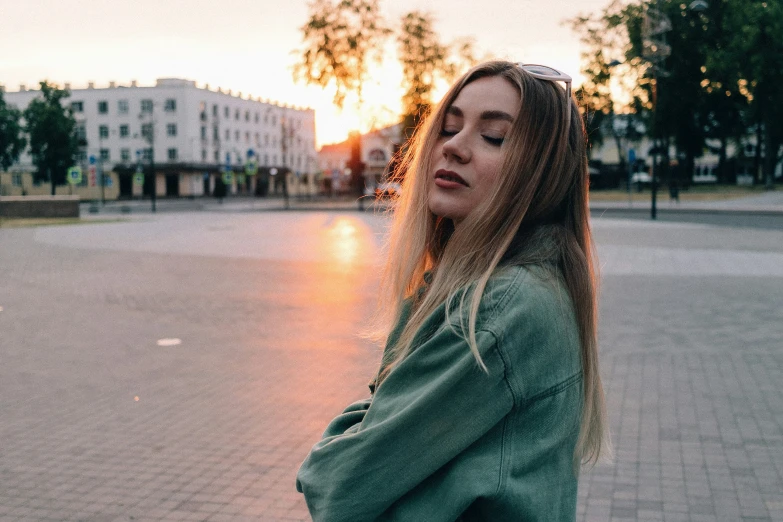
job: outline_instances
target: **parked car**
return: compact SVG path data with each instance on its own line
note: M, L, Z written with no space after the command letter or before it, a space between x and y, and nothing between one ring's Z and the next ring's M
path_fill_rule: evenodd
M633 173L631 177L631 183L637 185L642 185L642 186L651 184L652 179L649 173L645 171L638 171L640 172Z

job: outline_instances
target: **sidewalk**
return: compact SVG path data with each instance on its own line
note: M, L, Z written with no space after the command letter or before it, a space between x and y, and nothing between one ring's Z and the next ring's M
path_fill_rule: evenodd
M713 201L690 201L674 202L663 192L659 193L656 207L658 212L699 213L745 213L783 215L783 191L778 190L741 198ZM175 199L161 198L156 201L157 212L188 211L198 210L216 212L248 212L285 210L285 202L281 196L258 198L242 196L231 196L221 202L213 198L207 197L192 199ZM360 210L359 201L354 197L341 197L333 198L321 196L310 198L290 197L288 207L292 210L346 211ZM105 204L86 202L81 204L81 216L107 214L147 214L151 212L151 200L110 201ZM590 204L591 212L612 211L650 212L651 203L649 199L640 202L637 195L633 201L609 201L593 200ZM388 202L367 199L361 210L376 212L385 212L389 207Z
M776 214L783 214L783 191L778 190L741 198L727 199L712 201L673 201L665 191L660 191L657 196L656 208L660 212L668 212L672 211L683 212L735 213ZM615 210L649 212L651 208L651 199L640 200L639 195L635 193L633 201L611 201L591 200L590 207L592 211Z

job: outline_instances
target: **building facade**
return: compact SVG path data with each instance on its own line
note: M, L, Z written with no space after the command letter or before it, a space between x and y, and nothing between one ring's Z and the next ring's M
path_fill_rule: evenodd
M236 172L226 192L255 192L257 178L263 178L273 168L299 178L313 175L318 166L315 145L315 111L277 104L221 89L213 90L207 85L199 88L194 81L179 79L158 79L155 86L119 85L97 88L91 82L86 89L71 89L67 101L73 110L80 139L87 144L80 153L80 162L87 173L92 165L105 172L114 171L119 175L119 197L141 195L141 187L133 187L132 178L137 169L148 174L154 169L155 177L145 181L144 193L155 190L157 196L194 196L210 194L223 179L222 172L229 169ZM6 102L22 110L41 93L21 86L18 92L4 92ZM10 172L29 172L34 169L29 154L24 154ZM251 158L259 166L259 175L244 177L243 167ZM84 182L90 183L89 175Z

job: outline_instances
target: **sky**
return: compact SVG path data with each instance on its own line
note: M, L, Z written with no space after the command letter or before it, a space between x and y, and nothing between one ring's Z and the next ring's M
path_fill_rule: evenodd
M308 18L308 0L0 0L0 83L9 91L18 90L20 83L32 88L45 79L79 89L94 81L96 87L108 86L110 80L125 85L136 79L140 85L154 85L156 78L184 78L205 84L297 106L315 108L318 145L343 140L349 131L393 122L400 110L401 70L395 59L393 40L386 45L384 65L373 68L361 111L353 100L341 113L332 105L332 94L317 87L294 83L290 67L296 62L295 50L302 47L300 28ZM489 53L500 58L549 65L570 74L578 85L580 48L577 37L561 22L578 14L601 10L610 0L381 0L382 13L390 23L396 23L402 15L415 9L432 13L443 43L466 37L474 38L478 54Z

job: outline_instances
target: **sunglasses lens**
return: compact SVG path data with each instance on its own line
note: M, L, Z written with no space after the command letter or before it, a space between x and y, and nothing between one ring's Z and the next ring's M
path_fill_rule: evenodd
M555 69L546 66L534 65L525 65L524 68L527 71L533 74L543 75L548 76L564 76L561 72Z

